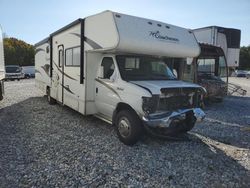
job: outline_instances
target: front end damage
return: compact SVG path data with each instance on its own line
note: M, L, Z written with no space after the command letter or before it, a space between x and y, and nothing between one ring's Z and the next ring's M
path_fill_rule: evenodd
M219 78L213 77L215 78L199 78L198 83L198 84L206 88L207 92L205 98L208 99L212 100L212 101L217 99L221 99L222 100L227 94L227 86L226 82L223 81Z
M205 114L201 108L203 101L203 95L205 94L205 90L202 88L165 88L161 90L161 95L154 95L151 97L142 97L143 102L142 107L145 114L142 118L146 130L156 133L159 135L164 135L173 136L178 134L187 132L193 128L196 122L201 122L205 118Z

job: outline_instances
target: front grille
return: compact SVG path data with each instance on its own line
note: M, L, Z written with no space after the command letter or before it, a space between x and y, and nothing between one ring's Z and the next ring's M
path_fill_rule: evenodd
M164 98L160 98L159 105L158 107L159 111L164 111L175 110L179 109L190 108L191 106L190 101L190 97L186 95L184 96L175 96Z
M198 89L196 88L188 87L190 88L162 88L161 90L162 94L159 101L158 108L159 111L166 111L182 109L195 107L197 104L197 93Z

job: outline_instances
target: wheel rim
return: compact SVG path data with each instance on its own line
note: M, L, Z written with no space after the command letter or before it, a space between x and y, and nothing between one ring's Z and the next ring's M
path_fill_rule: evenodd
M131 129L131 125L129 121L126 117L122 117L119 122L118 127L119 132L122 137L128 137L130 135Z

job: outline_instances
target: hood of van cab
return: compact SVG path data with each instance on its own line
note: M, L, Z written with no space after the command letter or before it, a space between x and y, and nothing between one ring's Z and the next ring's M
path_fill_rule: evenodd
M150 81L146 80L148 81L130 81L130 82L139 86L147 89L151 91L152 94L161 94L161 89L164 88L200 88L202 87L198 85L193 83L181 81L179 80L154 80Z

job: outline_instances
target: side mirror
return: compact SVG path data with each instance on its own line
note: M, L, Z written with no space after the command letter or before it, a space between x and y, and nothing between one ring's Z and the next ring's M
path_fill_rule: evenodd
M100 78L104 78L104 68L105 67L101 66L98 68L97 77Z

